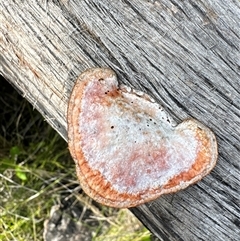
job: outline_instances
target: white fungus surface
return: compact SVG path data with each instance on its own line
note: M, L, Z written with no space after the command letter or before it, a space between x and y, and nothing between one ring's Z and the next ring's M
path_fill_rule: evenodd
M197 152L197 143L194 132L190 130L180 130L174 127L168 115L161 106L156 103L148 96L141 92L137 92L123 86L120 90L116 90L117 86L117 82L115 78L110 78L102 81L97 80L89 82L85 89L81 104L81 114L79 117L79 132L81 135L81 143L78 143L81 147L85 157L90 167L94 170L98 170L106 180L110 182L115 190L121 193L137 193L147 189L161 187L177 174L190 169L196 158Z

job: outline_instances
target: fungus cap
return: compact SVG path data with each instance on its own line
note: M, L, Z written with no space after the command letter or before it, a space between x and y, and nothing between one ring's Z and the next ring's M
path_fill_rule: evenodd
M143 92L134 90L127 86L119 86L114 72L108 68L93 68L85 71L78 78L71 95L68 108L68 137L69 149L76 164L77 175L83 189L90 197L103 204L119 208L135 206L157 198L164 194L178 191L198 181L210 172L217 162L217 143L214 135L211 130L196 120L188 119L177 125L173 121L165 110L149 96Z

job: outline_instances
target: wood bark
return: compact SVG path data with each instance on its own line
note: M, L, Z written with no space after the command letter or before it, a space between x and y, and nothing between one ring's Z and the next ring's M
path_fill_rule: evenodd
M240 234L240 81L240 0L201 0L197 1L187 0L163 0L159 1L149 0L94 0L28 1L12 0L6 1L0 0L0 72L34 107L40 111L46 120L67 141L66 111L71 90L78 75L87 68L97 66L108 66L115 70L120 82L146 92L163 105L177 122L181 122L184 118L192 117L202 122L212 129L216 134L219 145L219 160L214 170L200 182L176 194L163 196L157 200L130 210L161 240L168 241L182 240L186 241L199 240L239 240Z

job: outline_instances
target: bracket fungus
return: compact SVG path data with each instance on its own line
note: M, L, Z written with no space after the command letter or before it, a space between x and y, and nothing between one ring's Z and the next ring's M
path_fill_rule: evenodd
M77 175L84 191L91 197L101 203L109 206L121 208L126 207L132 207L157 198L161 195L178 191L198 181L210 172L217 162L217 144L214 133L209 129L199 122L193 119L188 119L177 125L172 120L165 110L148 95L140 91L136 91L125 85L119 86L114 72L108 68L93 68L87 70L80 75L73 89L68 106L68 135L69 149L76 164Z

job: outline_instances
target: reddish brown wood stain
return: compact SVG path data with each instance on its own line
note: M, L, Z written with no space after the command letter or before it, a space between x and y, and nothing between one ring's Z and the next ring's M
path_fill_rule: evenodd
M163 194L178 191L198 181L204 176L209 173L216 163L217 157L217 144L214 134L206 127L197 121L192 119L187 120L176 126L172 123L171 119L165 111L147 95L124 86L119 88L114 72L107 68L95 68L83 72L78 79L73 89L69 103L68 112L68 125L69 149L76 164L77 174L81 184L86 193L100 203L115 207L132 207L154 199Z

